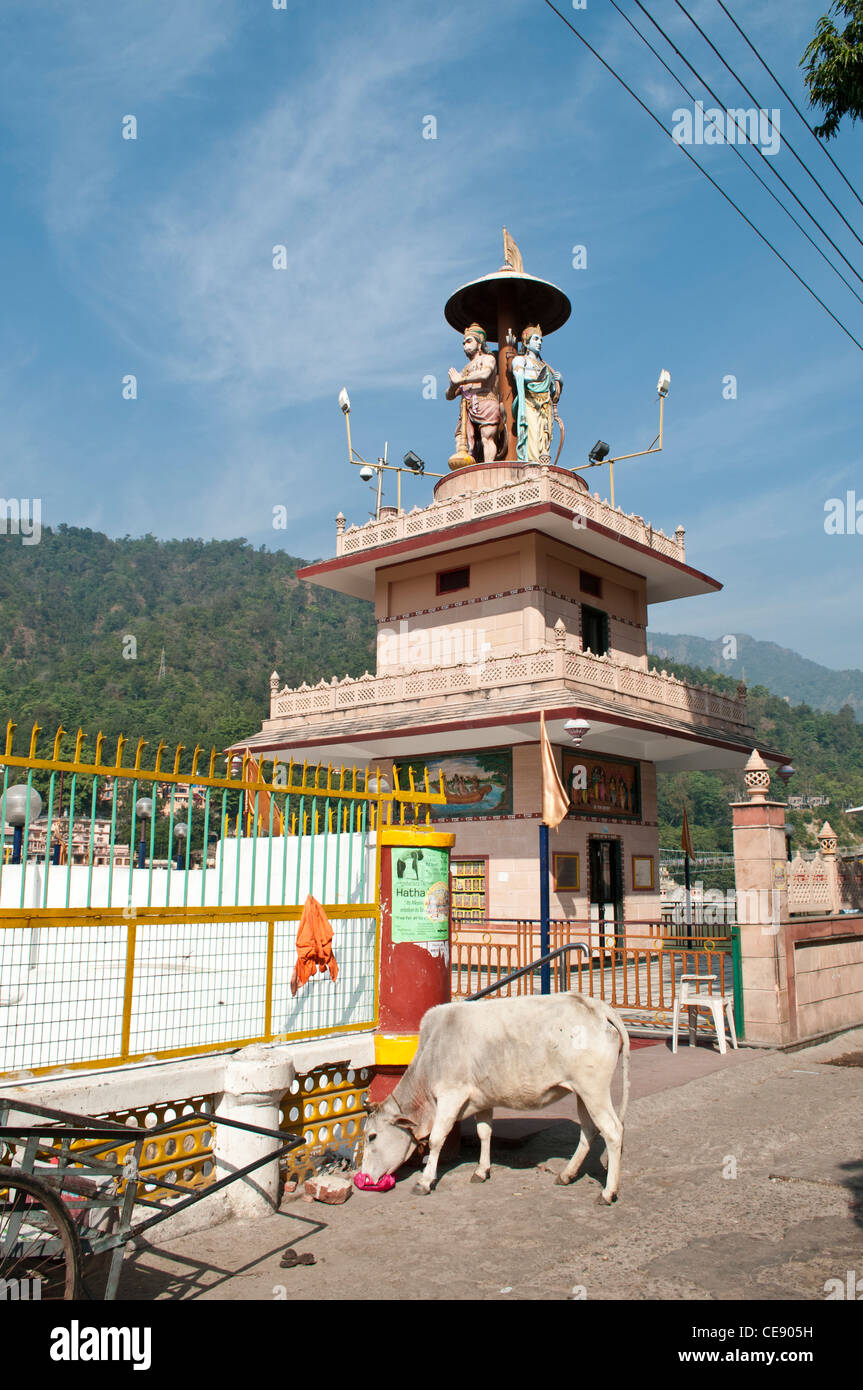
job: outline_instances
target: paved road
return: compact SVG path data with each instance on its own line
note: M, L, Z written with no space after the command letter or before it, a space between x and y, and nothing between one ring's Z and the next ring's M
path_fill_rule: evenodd
M425 1198L413 1195L410 1171L389 1194L354 1193L345 1205L335 1208L288 1198L279 1213L258 1222L233 1222L171 1242L169 1249L138 1251L128 1257L121 1285L122 1299L549 1300L825 1300L825 1282L863 1268L863 1069L832 1065L831 1059L863 1049L863 1028L821 1046L788 1054L745 1048L724 1058L705 1046L673 1056L665 1043L633 1052L633 1093L626 1125L621 1201L610 1210L596 1205L601 1170L595 1154L588 1160L591 1170L570 1188L555 1187L553 1179L578 1142L572 1103L532 1116L527 1139L523 1119L501 1129L507 1143L493 1150L493 1177L485 1186L469 1183L475 1160L466 1146L456 1163L444 1167L437 1191ZM288 1245L315 1253L317 1264L281 1271L278 1256Z

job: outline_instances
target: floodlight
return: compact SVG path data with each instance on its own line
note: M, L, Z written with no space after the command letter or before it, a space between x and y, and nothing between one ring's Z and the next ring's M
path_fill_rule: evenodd
M374 470L370 465L365 465L360 470L359 477L365 482L369 482L374 476Z
M342 388L338 396L338 403L343 412L347 415L350 411L350 401L348 393L346 389Z
M608 455L610 451L610 447L608 443L600 439L598 440L589 454L589 461L595 463L601 463Z
M403 458L404 467L418 474L423 474L425 466L424 461L417 456L413 451L408 451Z
M662 369L657 384L657 391L659 396L663 398L667 396L670 387L671 379L670 373L666 369Z

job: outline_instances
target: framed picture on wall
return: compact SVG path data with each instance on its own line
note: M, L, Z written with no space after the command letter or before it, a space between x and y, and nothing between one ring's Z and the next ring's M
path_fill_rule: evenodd
M634 891L654 891L654 859L650 856L634 856L632 858L632 886Z
M636 821L641 818L640 768L637 762L609 757L564 750L562 763L563 771L563 784L570 797L569 816Z
M553 883L555 892L567 892L580 891L580 856L576 853L555 853L553 855Z
M426 771L432 789L438 791L442 773L447 804L431 806L432 820L449 821L468 817L513 815L512 778L512 747L494 749L484 749L400 760L394 764L400 787L409 787L409 771L413 771L415 787L423 787Z

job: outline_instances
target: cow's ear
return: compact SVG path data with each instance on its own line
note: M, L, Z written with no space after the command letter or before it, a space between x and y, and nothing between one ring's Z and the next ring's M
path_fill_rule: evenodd
M392 1118L391 1123L398 1127L406 1130L410 1133L412 1137L415 1137L413 1133L414 1122L403 1114L400 1113Z

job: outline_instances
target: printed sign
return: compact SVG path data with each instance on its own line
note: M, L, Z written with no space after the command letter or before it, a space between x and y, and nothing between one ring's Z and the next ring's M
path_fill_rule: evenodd
M449 881L449 851L445 849L412 847L393 847L392 852L392 939L394 943L447 940L449 932L450 894Z

